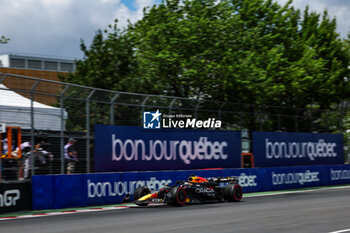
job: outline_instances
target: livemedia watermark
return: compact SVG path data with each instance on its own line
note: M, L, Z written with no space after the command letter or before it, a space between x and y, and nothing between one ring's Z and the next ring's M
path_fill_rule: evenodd
M155 111L148 111L143 113L143 129L151 129L174 128L182 128L203 129L219 129L222 125L222 121L214 118L200 119L195 118L190 114L163 114L159 110Z

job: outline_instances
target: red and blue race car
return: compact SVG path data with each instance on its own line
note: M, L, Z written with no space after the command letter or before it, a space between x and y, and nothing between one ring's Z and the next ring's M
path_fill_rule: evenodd
M187 181L177 181L175 185L171 186L166 186L157 191L152 192L145 186L141 186L136 189L134 193L134 203L139 206L146 206L150 203L165 203L174 206L182 206L188 203L207 203L228 201L231 202L237 202L241 200L243 195L243 191L236 178L237 177L215 177L206 179L192 174Z

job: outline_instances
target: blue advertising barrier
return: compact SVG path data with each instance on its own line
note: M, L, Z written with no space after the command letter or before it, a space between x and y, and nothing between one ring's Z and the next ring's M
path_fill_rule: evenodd
M95 140L94 149L95 153L94 160L96 172L136 171L175 170L183 170L207 168L237 168L241 167L240 155L241 151L240 132L236 131L193 130L191 129L169 129L145 130L140 127L99 125L95 125Z
M275 168L232 169L201 170L181 171L136 172L120 173L88 174L74 175L40 175L32 177L33 203L33 209L53 209L83 206L122 203L127 194L133 200L133 193L137 186L147 185L151 190L158 190L166 184L172 185L178 180L182 180L187 179L190 174L195 174L202 177L229 176L236 176L243 189L244 193L301 188L308 187L333 185L350 183L350 165L318 165L314 166L283 167Z
M268 167L291 166L313 165L330 164L344 164L343 143L343 138L341 134L302 133L267 132L253 132L253 145L254 163L256 167Z

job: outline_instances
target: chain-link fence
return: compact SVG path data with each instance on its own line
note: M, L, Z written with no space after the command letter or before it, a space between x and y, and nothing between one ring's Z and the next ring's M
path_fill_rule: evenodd
M29 153L23 153L23 159L1 159L1 174L0 179L9 179L9 177L26 178L36 174L60 174L65 173L65 146L69 138L73 137L76 141L75 146L78 157L74 173L89 173L94 172L94 124L127 125L141 126L143 112L158 110L164 114L185 114L200 119L216 118L222 121L222 129L243 131L243 141L249 142L251 131L319 132L346 133L348 102L341 103L332 111L319 110L316 106L311 106L306 109L299 109L282 107L229 102L209 101L196 98L184 98L123 92L101 89L66 83L23 76L0 73L0 123L4 123L8 126L17 126L22 128L22 142L28 142L31 146ZM2 134L3 142L7 134ZM250 150L248 142L245 150Z

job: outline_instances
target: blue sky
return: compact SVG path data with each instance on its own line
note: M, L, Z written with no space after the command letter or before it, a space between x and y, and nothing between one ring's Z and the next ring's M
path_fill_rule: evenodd
M109 24L113 23L116 18L119 20L119 26L123 27L127 25L127 20L134 22L142 18L144 7L151 6L160 0L10 0L0 0L0 34L10 38L10 42L4 45L0 45L0 54L13 53L57 57L72 58L70 59L81 58L83 54L80 50L80 40L83 39L88 45L91 41L97 29L106 29Z
M122 0L121 2L127 7L131 10L136 11L137 9L137 3L136 5L135 1L131 0ZM155 0L155 3L161 3L161 0Z
M29 54L36 55L57 57L76 58L82 58L82 53L80 50L80 40L82 39L89 45L97 29L104 29L117 18L121 27L125 26L128 18L132 23L142 18L143 14L143 8L161 2L161 0L0 0L0 35L5 35L11 39L9 43L5 45L0 45L0 54L9 53ZM332 17L336 16L338 24L338 31L343 38L350 30L350 21L348 17L350 10L350 0L294 0L293 5L297 8L304 9L307 3L312 10L320 12L327 8ZM283 4L288 0L274 0Z
M134 11L138 10L137 9L135 5L134 1L128 0L122 0L121 2L130 9Z

